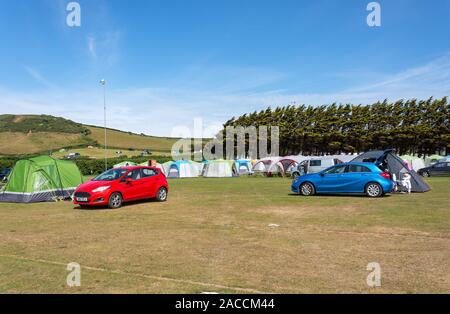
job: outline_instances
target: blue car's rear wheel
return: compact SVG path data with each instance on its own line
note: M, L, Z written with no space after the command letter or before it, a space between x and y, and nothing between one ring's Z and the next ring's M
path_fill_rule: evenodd
M380 184L379 184L375 182L371 182L367 184L365 190L366 195L370 197L379 197L383 195L383 190Z
M299 191L301 195L306 196L311 196L315 194L315 188L313 184L309 182L305 182L300 185L300 187Z

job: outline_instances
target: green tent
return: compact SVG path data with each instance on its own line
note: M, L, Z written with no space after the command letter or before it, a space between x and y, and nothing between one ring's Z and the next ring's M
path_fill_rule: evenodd
M82 175L74 162L56 159L48 156L41 156L33 158L20 160L16 164L8 178L8 182L0 192L0 202L6 202L27 203L49 201L70 198L76 187L83 182Z

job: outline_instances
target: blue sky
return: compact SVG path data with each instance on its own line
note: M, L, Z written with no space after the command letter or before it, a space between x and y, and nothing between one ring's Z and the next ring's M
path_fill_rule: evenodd
M205 127L222 123L232 116L272 106L303 103L316 105L337 102L368 103L385 99L442 97L450 94L450 0L400 0L378 1L381 5L381 27L369 28L366 22L368 1L322 0L270 0L166 0L162 1L142 0L78 0L81 7L81 27L70 28L66 24L66 5L71 1L55 0L24 1L0 0L0 113L43 113L57 115L92 124L102 125L102 95L98 80L107 79L108 125L115 128L155 135L173 135L174 126L193 127L193 118L202 118Z

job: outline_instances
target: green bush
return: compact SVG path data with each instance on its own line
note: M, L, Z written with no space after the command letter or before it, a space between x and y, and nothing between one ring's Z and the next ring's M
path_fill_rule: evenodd
M4 168L12 168L15 164L20 158L18 157L4 157L0 158L0 170Z
M104 172L105 168L105 163L104 159L91 159L84 157L82 157L75 160L74 161L80 170L83 175L95 175ZM114 165L124 161L129 161L137 163L141 163L145 162L149 160L157 160L160 164L172 159L166 156L158 156L144 157L138 156L132 157L122 156L120 157L107 159L108 170L114 166ZM34 157L37 155L29 155L27 156L0 157L0 170L4 168L12 168L18 160L28 158Z
M105 171L105 159L100 159L78 158L75 162L83 175L94 175L99 174ZM138 156L132 157L123 156L116 158L111 158L107 159L107 168L109 169L113 167L114 165L124 161L129 161L134 162L139 164L145 162L149 160L156 160L160 163L163 163L167 161L171 160L171 158L166 156L158 156L144 157Z

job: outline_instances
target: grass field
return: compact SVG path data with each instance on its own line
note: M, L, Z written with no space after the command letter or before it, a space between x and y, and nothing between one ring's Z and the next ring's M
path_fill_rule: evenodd
M204 291L230 292L321 293L333 292L404 293L431 292L450 293L450 178L431 178L429 182L433 190L425 194L395 195L377 199L355 196L318 196L307 198L290 194L290 180L281 178L240 178L235 179L187 179L170 181L169 199L166 203L144 202L130 204L118 210L80 210L68 202L37 204L0 204L0 292L77 293L198 293ZM379 262L382 272L382 287L370 288L366 285L367 264L371 262ZM77 261L81 266L81 287L73 288L66 287L66 264ZM280 227L270 228L268 224L276 224Z

